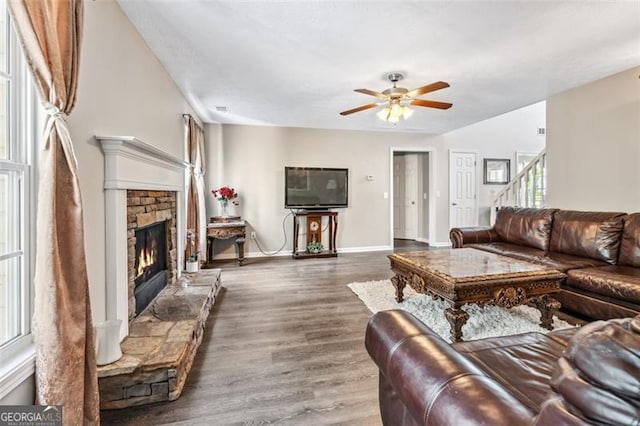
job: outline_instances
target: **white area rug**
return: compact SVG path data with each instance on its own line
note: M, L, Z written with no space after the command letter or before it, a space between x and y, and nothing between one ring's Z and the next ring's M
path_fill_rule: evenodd
M368 309L374 313L382 310L401 309L411 313L444 339L449 342L450 326L444 315L444 310L450 306L443 300L435 300L430 296L417 293L407 285L404 290L404 303L395 302L395 290L389 279L380 281L356 282L347 285L364 302ZM509 309L493 306L482 307L472 304L467 304L461 308L469 314L469 318L462 329L464 341L483 338L516 334L533 331L545 333L548 331L539 325L540 317L540 311L527 306L520 306ZM560 329L573 327L572 325L554 316L553 323L554 329Z

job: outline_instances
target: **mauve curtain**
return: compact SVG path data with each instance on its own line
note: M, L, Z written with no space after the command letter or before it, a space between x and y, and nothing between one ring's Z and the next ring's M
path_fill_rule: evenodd
M190 179L189 190L187 196L187 229L194 232L194 244L195 249L190 246L190 242L187 240L187 255L191 254L195 251L200 251L199 259L202 260L206 259L206 224L204 180L205 167L204 152L204 132L202 128L191 115L186 115L186 137L190 167Z
M82 208L76 161L66 119L75 105L83 18L83 0L8 0L9 11L48 116L41 146L37 214L37 235L33 329L36 348L36 400L39 405L63 405L63 422L68 425L99 424L99 400L93 331L85 256Z

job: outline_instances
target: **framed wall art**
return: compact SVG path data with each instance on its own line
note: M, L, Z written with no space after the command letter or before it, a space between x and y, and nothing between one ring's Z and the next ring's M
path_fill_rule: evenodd
M490 184L503 185L509 183L510 179L510 159L496 159L484 158L484 184Z

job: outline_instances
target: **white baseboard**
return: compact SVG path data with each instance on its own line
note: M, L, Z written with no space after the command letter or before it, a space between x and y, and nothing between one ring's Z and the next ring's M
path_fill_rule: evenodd
M432 244L428 238L416 237L415 241L427 244L431 247L438 248L447 247L451 247L451 243L449 242L433 242Z
M387 251L393 251L393 246L365 246L363 247L357 247L339 248L337 253L358 253L364 252Z
M257 251L258 252L253 252L245 253L245 259L248 258L274 257L292 256L291 250L284 250L276 254L270 255L266 255L261 252ZM214 260L220 260L237 259L237 253L222 253L214 255Z
M355 247L339 248L337 253L358 253L365 252L388 251L393 251L393 246L365 246L363 247ZM284 250L279 253L272 255L266 255L259 251L253 252L245 253L245 258L279 257L292 256L292 250ZM221 253L214 256L214 260L224 260L237 259L237 253Z
M450 247L453 245L449 242L436 242L432 243L429 243L429 246L432 247L439 248Z

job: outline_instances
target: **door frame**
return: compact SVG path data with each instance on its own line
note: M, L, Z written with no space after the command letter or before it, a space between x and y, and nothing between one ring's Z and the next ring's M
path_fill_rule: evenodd
M454 185L452 185L452 162L453 154L459 153L475 154L475 170L476 174L475 185L475 207L474 205L475 218L474 225L478 225L479 213L479 207L478 209L479 201L478 199L479 195L479 176L478 159L479 157L478 150L472 149L449 149L449 173L448 177L449 191L449 197L447 205L448 207L448 213L449 229L451 229L451 222L452 208L451 201L454 197Z
M389 226L389 236L390 246L393 247L394 235L394 223L393 202L394 198L393 187L393 176L394 168L393 159L395 153L412 153L421 154L428 153L428 166L429 186L428 190L429 204L428 212L429 224L429 239L418 238L416 241L426 242L431 246L435 244L436 220L436 208L435 204L436 184L436 164L435 159L436 153L436 149L431 147L390 147L389 164L389 174L388 178L389 184L389 215L390 219Z

